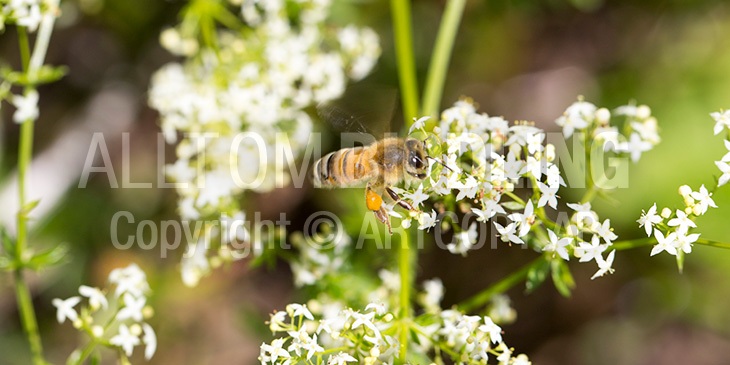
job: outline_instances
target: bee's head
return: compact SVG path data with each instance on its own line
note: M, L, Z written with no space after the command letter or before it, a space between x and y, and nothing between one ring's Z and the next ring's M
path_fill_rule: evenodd
M419 179L426 179L426 170L428 167L426 150L422 142L412 138L408 138L406 141L407 158L406 165L406 173Z

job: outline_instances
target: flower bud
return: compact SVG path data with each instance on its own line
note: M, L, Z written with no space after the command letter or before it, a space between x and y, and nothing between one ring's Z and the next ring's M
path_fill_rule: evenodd
M434 134L439 135L441 134L441 128L439 126L435 126L432 131L433 131Z
M380 355L380 351L379 346L374 346L370 351L370 355L375 358L376 358Z
M393 314L391 313L387 313L383 318L383 319L385 322L389 322L393 320L394 318Z
M688 185L681 185L678 190L680 195L681 195L684 197L685 197L691 194L692 190Z
M81 319L75 319L72 324L75 328L80 329L83 325L83 321L82 323Z
M697 216L700 216L702 213L701 205L699 204L697 204L692 207L692 213Z
M96 338L100 338L103 336L104 332L104 330L102 326L96 325L91 328L92 335Z
M651 115L651 109L646 105L641 105L637 108L636 112L637 118L642 119L646 119L650 117Z
M693 214L692 213L692 208L689 206L685 208L684 211L687 215Z
M142 310L142 314L144 318L151 318L154 314L154 310L151 306L147 305Z
M666 207L662 209L661 216L661 217L667 219L665 218L669 218L672 214L672 211L668 208Z
M129 328L130 332L133 336L137 336L141 335L142 331L141 327L139 324L135 323L136 324L132 324Z
M548 163L554 161L556 156L555 153L555 146L552 144L547 144L546 147L545 152Z
M596 111L595 117L596 115L596 120L601 124L605 125L609 123L610 117L610 111L606 108L601 108Z

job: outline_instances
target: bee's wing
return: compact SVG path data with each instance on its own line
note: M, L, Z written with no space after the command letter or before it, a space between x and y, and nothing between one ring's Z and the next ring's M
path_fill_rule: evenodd
M381 138L387 133L399 131L399 125L393 125L393 118L397 105L397 90L381 86L361 82L348 86L347 92L339 100L318 104L317 113L323 122L331 124L335 131L342 133L363 133L372 135L377 139Z
M358 116L352 113L335 103L331 102L317 104L317 113L321 120L332 125L337 132L349 132L370 133L371 131L364 124L365 119L363 115Z

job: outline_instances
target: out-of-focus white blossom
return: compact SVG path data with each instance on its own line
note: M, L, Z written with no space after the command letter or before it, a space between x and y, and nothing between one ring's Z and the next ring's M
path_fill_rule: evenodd
M161 128L168 143L177 143L177 162L166 167L167 177L177 184L179 198L178 211L183 219L221 219L221 226L231 219L244 219L240 205L240 197L245 191L268 192L289 182L287 163L277 163L277 154L297 158L310 141L313 124L305 109L341 97L348 80L360 80L372 70L380 54L379 38L372 29L349 26L337 30L326 23L331 1L313 0L283 0L259 1L247 0L240 3L242 21L251 29L244 32L221 28L214 35L218 50L199 45L195 38L185 33L185 26L164 30L160 38L161 43L173 53L185 56L185 61L164 66L153 75L149 96L149 104L159 111ZM182 273L184 284L193 286L214 267L205 261L229 260L242 255L216 256L217 242L214 235L206 235L201 242L187 242L195 247L194 254L182 259ZM255 254L260 253L258 242L249 234L248 227L235 230L221 230L221 245L228 245L234 238L240 243L249 244Z
M131 355L134 348L142 342L145 346L145 356L148 360L154 355L157 345L157 339L153 328L143 320L152 315L152 309L146 305L150 289L144 272L135 263L126 267L112 270L109 275L108 282L116 287L109 299L104 293L113 291L83 285L79 288L79 292L83 297L88 299L88 305L82 303L82 297L76 296L64 300L54 299L52 303L57 309L57 318L61 323L67 318L74 323L74 327L86 333L100 343L108 343L108 346L121 348L127 356ZM95 324L97 315L107 321L107 325L103 327ZM80 304L81 308L77 313L74 307Z

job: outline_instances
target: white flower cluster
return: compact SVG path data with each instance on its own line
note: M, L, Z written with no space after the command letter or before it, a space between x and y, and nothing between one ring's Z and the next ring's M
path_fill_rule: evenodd
M546 217L546 207L558 209L558 191L565 183L555 162L555 146L546 142L546 133L527 122L518 122L512 125L501 117L492 117L478 112L470 100L462 100L443 112L439 124L431 135L424 130L426 117L416 120L410 132L420 131L429 137L427 141L430 156L442 156L440 163L432 160L428 172L429 178L418 186L405 189L393 189L406 201L417 208L430 196L439 202L431 212L416 210L400 222L405 227L410 226L413 219L418 221L420 229L428 229L436 225L440 213L458 208L476 216L477 223L492 220L502 242L513 244L529 243L536 249L549 252L567 261L571 255L583 262L596 261L598 268L594 278L610 272L615 253L609 249L616 238L608 219L601 221L589 203L566 204L574 213L567 227L560 227ZM611 112L579 99L555 122L563 128L563 137L571 137L577 131L585 133L581 138L593 138L604 143L604 149L629 156L635 161L646 151L660 141L655 120L646 106L622 106L613 113L626 119L623 130L632 131L628 142L623 141L617 127L610 124ZM476 244L478 238L476 222L463 231L454 226L453 242L446 247L453 253L464 255ZM532 187L532 195L524 200L515 194L515 188L526 184ZM402 214L391 210L390 215L402 218ZM494 221L497 217L506 219L504 224Z
M694 219L706 213L710 207L717 208L717 206L711 197L711 193L702 185L698 191L693 191L688 185L684 185L679 188L679 193L683 198L686 208L673 211L665 206L658 215L656 202L647 212L642 211L642 215L638 221L640 227L644 227L648 236L654 235L657 242L651 252L651 257L664 251L672 255L685 254L691 253L693 243L699 239L700 233L690 233L690 229L697 228Z
M239 2L246 31L219 30L215 50L198 46L196 39L186 36L184 20L179 29L168 29L161 35L161 41L171 52L187 56L186 62L167 64L153 76L149 104L160 112L162 130L168 143L177 143L177 162L166 167L166 175L178 184L179 213L184 220L213 219L222 215L231 216L242 214L239 199L244 191L267 192L288 182L285 163L279 163L275 157L285 153L288 159L296 158L308 143L313 125L305 108L337 98L343 93L348 79L357 80L370 73L380 53L378 37L371 29L348 26L339 30L324 23L330 8L329 0L280 0L250 1ZM187 284L194 285L199 277L188 276ZM208 270L187 270L204 274ZM211 247L210 242L200 247Z
M576 130L587 134L597 141L604 142L604 150L629 154L633 162L638 161L642 153L648 151L661 141L658 132L657 120L651 114L651 109L645 105L636 106L632 105L624 105L614 110L613 115L627 118L621 132L618 127L610 123L612 114L607 108L599 108L594 105L580 99L567 108L563 115L556 120L557 124L562 127L565 138L569 138Z
M4 29L4 24L14 24L18 26L26 27L31 32L35 32L44 16L50 16L57 17L60 13L58 7L58 0L0 0L0 32Z
M700 233L690 233L691 228L696 230L697 226L694 220L698 217L704 215L710 207L717 208L717 206L712 198L713 192L710 192L703 184L698 191L693 191L689 185L683 185L677 190L683 199L685 207L674 211L665 206L659 213L656 202L648 211L642 210L642 214L638 221L640 227L644 227L649 238L653 234L657 242L651 252L651 257L664 251L679 258L683 255L691 253L693 244L699 239ZM713 129L715 136L726 129L730 130L730 111L710 113L716 123ZM730 179L730 152L722 157L721 161L715 161L716 166L724 173L719 177L716 188L726 184ZM730 151L730 142L727 138L724 142L726 148Z
M328 275L337 273L341 270L347 259L347 250L351 242L350 236L343 234L337 236L332 240L326 240L325 234L318 233L312 237L307 237L296 233L291 236L290 241L293 247L298 250L297 256L290 261L292 271L295 285L299 287L313 285L320 281Z
M127 267L113 270L109 275L108 281L114 288L113 293L108 293L104 290L84 285L79 287L79 296L74 296L64 300L56 298L51 302L57 309L57 321L62 324L66 319L70 320L76 328L87 333L94 342L108 346L121 348L127 356L131 356L135 347L141 344L145 345L144 355L146 359L150 359L156 351L157 341L155 333L151 326L144 321L153 314L152 308L146 305L150 289L144 272L136 264L132 264ZM82 302L82 298L86 298L88 304L80 306L78 313L75 308ZM75 351L71 359L81 357L81 352ZM104 323L95 323L99 319L104 319Z
M367 305L362 312L347 308L337 302L310 301L310 305L289 304L284 311L272 314L268 325L274 334L285 334L269 343L262 343L259 360L263 364L295 364L299 363L330 364L344 364L351 362L366 364L392 364L398 360L400 344L396 337L397 331L402 330L388 306L379 299ZM512 350L502 341L502 330L490 317L468 316L454 310L441 310L440 305L443 289L439 279L424 282L425 291L418 296L427 311L409 324L412 335L408 340L419 339L409 344L409 352L417 353L416 357L438 357L442 362L444 353L453 361L460 364L486 364L492 357L498 364L520 364L525 365L530 363L524 354L512 358ZM391 288L382 287L378 292L393 293Z
M718 181L718 187L726 184L730 179L730 140L725 139L724 142L726 148L729 152L725 154L720 161L715 161L715 164L722 173ZM714 129L714 134L717 135L725 129L730 130L730 109L725 111L711 113L711 115L716 122Z

